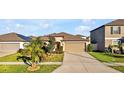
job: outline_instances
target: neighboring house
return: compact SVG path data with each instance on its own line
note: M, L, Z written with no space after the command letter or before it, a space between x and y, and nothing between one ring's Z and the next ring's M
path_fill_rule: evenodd
M16 33L10 33L6 34L0 35L0 52L15 52L20 49L23 49L24 48L23 45L25 42L29 42L30 40L30 38Z
M85 38L83 37L85 36L79 35L74 35L63 32L59 33L55 33L44 36L41 36L41 39L47 42L49 40L49 36L50 38L51 36L55 38L56 43L56 47L58 45L63 46L63 51L75 53L78 52L84 52L86 49L86 43L90 41L89 40Z
M56 45L55 43L55 48L59 45L63 47L63 51L72 52L70 53L84 52L86 50L86 46L89 41L87 38L81 35L74 35L62 32L60 33L55 33L39 37L45 42L48 42L49 41L49 37L54 37L55 39ZM6 34L0 35L0 52L8 52L13 53L20 49L23 49L24 48L23 44L26 42L28 42L32 39L31 38L37 38L34 36L30 36L32 37L30 38L25 36L15 33L10 33Z
M97 50L102 51L104 51L106 47L107 49L109 45L116 45L120 42L123 43L124 41L124 37L123 39L124 35L124 19L117 19L119 20L115 20L111 22L101 26L91 31L90 34L91 43L94 44L98 45L97 46Z

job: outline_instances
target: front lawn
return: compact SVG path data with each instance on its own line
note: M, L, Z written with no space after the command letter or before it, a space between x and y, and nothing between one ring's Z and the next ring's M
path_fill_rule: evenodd
M124 66L109 66L119 71L124 73Z
M62 62L63 60L63 58L64 54L52 54L52 55L45 57L47 58L43 61L46 62ZM2 57L0 57L0 62L17 62L16 57L17 59L18 53L16 53L14 54L9 55ZM22 62L22 60L18 60L21 62Z
M40 65L40 70L33 72L31 72L27 71L27 65L0 65L0 73L49 73L53 71L61 65Z
M124 62L124 55L120 54L113 54L109 55L104 53L105 52L89 52L89 54L96 58L98 60L102 62Z
M16 53L14 54L9 55L2 57L0 57L0 62L17 62L16 57L17 59L18 54ZM20 59L20 61L21 61L21 60Z

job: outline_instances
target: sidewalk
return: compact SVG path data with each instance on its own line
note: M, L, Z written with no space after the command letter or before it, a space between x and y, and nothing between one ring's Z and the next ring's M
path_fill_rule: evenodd
M25 65L25 63L23 62L0 62L0 65ZM63 63L61 62L41 62L40 65L61 65Z
M115 62L108 63L104 62L105 65L112 66L124 66L124 63L113 63Z

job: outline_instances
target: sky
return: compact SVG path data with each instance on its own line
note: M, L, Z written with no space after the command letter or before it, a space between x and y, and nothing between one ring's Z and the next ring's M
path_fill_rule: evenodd
M100 26L112 21L114 19L0 19L0 34L3 34L12 32L16 32L16 33L28 36L39 36L46 35L52 33L66 32L72 34L79 34L83 35L88 36L90 35L90 31Z

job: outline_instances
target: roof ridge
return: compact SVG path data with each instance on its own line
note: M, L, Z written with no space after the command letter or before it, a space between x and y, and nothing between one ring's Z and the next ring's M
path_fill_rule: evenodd
M25 41L23 42L28 41L30 40L30 37L25 36L14 32L14 34L12 31L11 33L7 33L7 34L0 35L0 39L2 42L7 41L18 41L22 42Z

